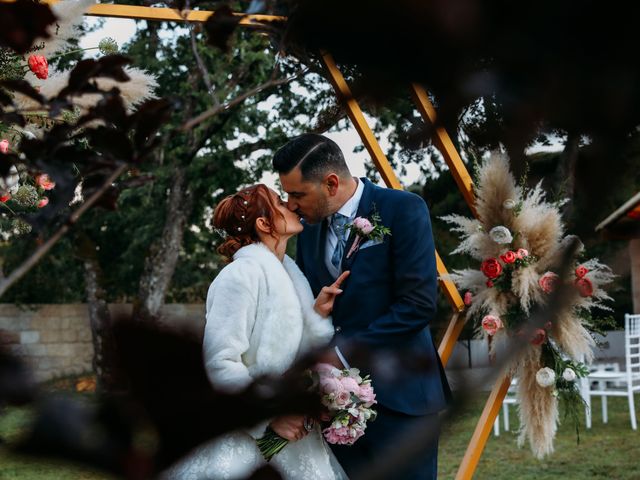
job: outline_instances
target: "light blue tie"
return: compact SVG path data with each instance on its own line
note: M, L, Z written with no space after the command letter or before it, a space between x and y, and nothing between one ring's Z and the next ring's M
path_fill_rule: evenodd
M336 212L332 217L331 223L331 227L337 238L337 242L330 262L339 270L346 243L345 234L345 227L351 218Z

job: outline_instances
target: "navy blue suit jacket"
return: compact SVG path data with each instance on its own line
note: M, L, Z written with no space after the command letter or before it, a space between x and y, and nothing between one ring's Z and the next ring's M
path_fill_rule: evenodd
M448 402L450 390L428 325L436 313L437 276L434 243L428 209L423 199L412 193L379 187L362 178L365 186L356 216L370 218L375 211L380 215L382 224L392 230L382 243L361 249L347 259L346 255L354 239L351 235L344 250L342 271L351 270L350 275L342 286L344 292L336 299L332 316L337 333L334 341L338 344L351 342L370 348L381 363L385 361L384 351L391 350L399 352L399 362L389 365L389 374L371 378L379 403L390 409L411 415L425 415L442 410ZM309 281L315 295L324 287L334 281L325 264L327 220L315 225L306 224L297 241L297 262ZM419 357L420 367L415 365Z

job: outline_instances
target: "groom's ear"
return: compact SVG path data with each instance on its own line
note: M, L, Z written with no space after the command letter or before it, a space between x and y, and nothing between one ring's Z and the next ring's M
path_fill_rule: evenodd
M272 229L270 223L267 218L263 217L257 217L255 226L257 231L260 232L267 234L271 234Z
M338 191L340 183L340 179L338 175L334 173L329 173L325 178L324 182L330 196L335 196Z

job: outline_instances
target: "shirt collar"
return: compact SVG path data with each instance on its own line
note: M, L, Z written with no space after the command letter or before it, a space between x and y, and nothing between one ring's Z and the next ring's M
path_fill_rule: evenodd
M359 205L364 189L364 184L361 180L356 177L354 177L357 183L357 187L355 192L352 196L337 212L353 220L355 218Z

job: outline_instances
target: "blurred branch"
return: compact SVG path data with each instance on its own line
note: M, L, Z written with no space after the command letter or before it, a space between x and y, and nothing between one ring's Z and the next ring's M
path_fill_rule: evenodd
M197 48L197 44L195 31L193 25L190 29L191 47L199 70L202 76L203 81L207 87L207 91L212 98L216 107L220 105L219 101L215 94L213 85L211 79Z
M126 163L116 168L113 172L95 192L76 211L71 214L66 223L62 226L44 243L37 249L20 265L7 276L0 281L0 297L14 284L19 280L48 253L51 248L62 238L87 210L91 208L110 187L113 182L129 167Z
M243 102L247 99L267 89L281 85L287 84L303 75L308 71L305 69L291 76L275 80L270 80L249 90L242 94L223 104L210 108L194 118L184 123L180 128L181 131L187 131L191 129L209 118L216 115L222 111L227 110Z

